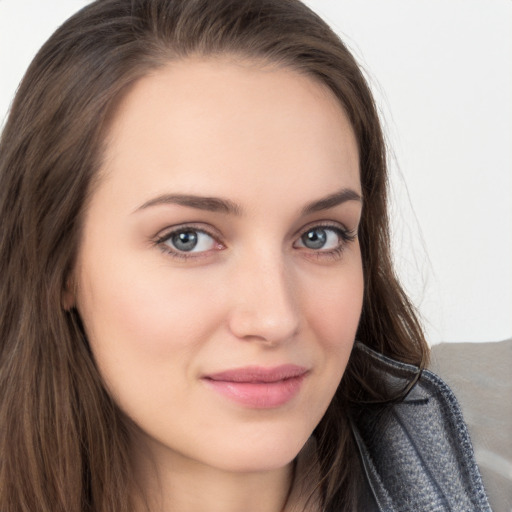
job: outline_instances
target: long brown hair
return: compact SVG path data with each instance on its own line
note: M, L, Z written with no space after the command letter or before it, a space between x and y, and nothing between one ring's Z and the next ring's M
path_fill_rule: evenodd
M105 128L123 92L140 77L170 61L197 54L206 56L225 53L271 62L294 69L326 84L334 93L350 118L359 146L364 209L359 233L365 278L364 304L357 336L360 341L382 353L408 363L424 366L428 351L414 310L396 279L391 263L387 209L387 179L385 145L373 98L358 65L343 43L318 16L297 0L97 0L80 11L57 30L35 57L19 88L0 142L0 508L4 512L128 512L130 479L129 435L125 419L104 390L76 312L63 310L60 298L79 246L82 216L100 169ZM358 480L356 449L350 431L347 414L358 406L363 386L367 397L378 397L379 383L365 380L364 361L352 358L333 402L315 432L318 440L322 492L327 510L353 509L356 505Z

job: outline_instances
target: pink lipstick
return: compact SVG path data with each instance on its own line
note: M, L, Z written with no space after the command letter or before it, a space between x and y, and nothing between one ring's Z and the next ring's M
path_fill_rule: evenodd
M308 372L306 368L295 365L282 365L277 367L269 368L253 366L229 370L205 376L203 380L209 387L224 396L247 407L259 409L276 408L285 404L297 395L300 390L303 381Z

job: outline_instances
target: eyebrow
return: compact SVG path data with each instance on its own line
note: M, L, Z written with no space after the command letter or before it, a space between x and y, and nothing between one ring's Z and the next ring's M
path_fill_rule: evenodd
M239 205L227 199L218 198L193 195L177 194L164 194L148 201L135 210L135 211L146 209L154 206L172 204L213 212L217 212L239 216L241 215L242 211Z
M302 214L305 215L333 208L348 201L357 201L362 203L362 196L353 189L345 188L341 190L318 200L316 200L304 206L302 210Z
M144 210L155 206L173 204L207 211L216 212L238 216L242 216L242 208L236 203L228 199L213 197L183 194L163 194L146 202L134 211ZM313 213L333 208L348 201L355 201L362 202L361 196L353 189L346 188L322 198L309 203L304 206L301 211L304 216Z

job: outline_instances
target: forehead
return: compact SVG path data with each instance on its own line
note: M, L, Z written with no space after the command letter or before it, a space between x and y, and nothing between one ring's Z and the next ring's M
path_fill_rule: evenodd
M360 192L358 151L354 133L340 103L326 86L309 77L290 69L225 58L203 59L195 58L170 63L138 81L120 103L108 131L107 148L104 169L107 179L119 194L124 191L138 201L142 194L149 196L176 189L181 193L204 193L216 195L237 194L241 200L247 195L262 194L283 194L293 186L298 194L297 200L309 200L312 195L325 195L348 185Z

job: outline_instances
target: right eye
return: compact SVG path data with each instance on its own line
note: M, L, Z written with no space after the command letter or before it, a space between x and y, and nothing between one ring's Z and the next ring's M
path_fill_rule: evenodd
M207 252L213 250L218 250L224 247L211 235L205 231L196 228L188 227L184 227L166 233L158 239L156 243L165 251L173 255L186 258L188 254L193 255Z

